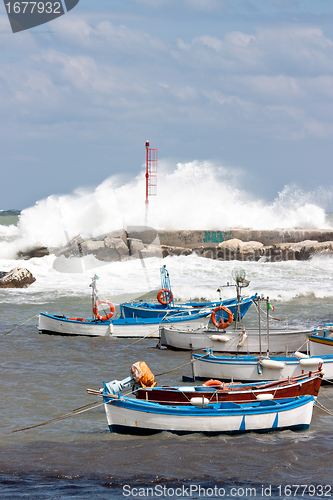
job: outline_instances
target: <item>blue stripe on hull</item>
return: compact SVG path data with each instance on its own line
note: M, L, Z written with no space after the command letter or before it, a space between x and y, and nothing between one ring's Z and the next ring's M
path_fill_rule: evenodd
M281 427L274 427L276 419L275 420L272 428L268 429L248 430L240 428L239 430L227 431L219 431L209 432L201 431L203 432L193 431L160 430L143 428L125 426L121 425L109 425L109 429L111 433L115 433L137 435L143 435L143 436L155 434L163 432L169 432L173 434L180 435L186 435L195 433L200 434L198 433L208 436L216 436L222 434L232 435L253 432L262 434L271 432L287 430L298 431L303 431L309 428L309 424L300 424L291 426Z
M51 335L68 337L69 336L74 337L78 337L84 335L84 336L89 337L98 337L98 335L90 335L85 333L83 334L82 333L78 334L72 333L74 334L68 333L63 333L54 331L44 330L39 330L39 334L44 334Z
M278 428L278 413L277 413L273 424L272 429L274 429Z

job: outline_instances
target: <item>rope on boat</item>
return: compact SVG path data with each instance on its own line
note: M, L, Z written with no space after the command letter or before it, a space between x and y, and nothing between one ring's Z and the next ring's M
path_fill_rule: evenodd
M101 402L97 401L96 402L77 408L68 413L47 421L27 427L11 431L13 433L27 430L45 425L59 421L88 411L104 404L105 403L99 403Z
M333 381L328 379L323 378L323 382L324 380L326 384L327 383L333 384Z
M301 351L299 350L303 348L306 343L307 345L308 340L306 339L304 343L297 349L297 351Z
M28 430L45 425L59 421L85 412L95 408L104 404L97 401L76 409L75 409L68 413L50 420L24 428L19 429L11 431L13 433ZM193 359L187 363L167 371L163 372L159 374L155 375L155 377L163 375L179 369L192 363L196 361ZM99 390L91 389L87 389L88 394L103 396L103 394ZM107 396L116 400L119 397L111 394ZM137 390L133 391L132 390L123 395L133 394ZM204 358L210 354L207 354L203 356Z
M10 333L18 328L22 326L33 319L39 315L39 313L36 314L32 317L16 327L7 332L6 332L2 335L6 335Z
M195 362L197 360L195 359L191 359L190 361L184 364L177 367L155 375L155 377L156 377L167 374L168 373L175 371L186 366ZM206 357L210 355L209 353L201 357Z
M277 321L288 321L288 318L281 319L273 317L274 316L269 315L269 318ZM262 314L262 310L260 310L260 315L261 319L266 320L266 316L264 316L263 312ZM255 300L251 302L253 302L253 303L257 309L257 310L259 309L257 304Z

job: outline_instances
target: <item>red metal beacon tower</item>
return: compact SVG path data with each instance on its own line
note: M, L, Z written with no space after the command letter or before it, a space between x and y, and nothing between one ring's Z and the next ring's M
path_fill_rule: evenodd
M145 202L146 208L145 219L146 225L147 223L149 198L149 196L156 195L157 193L157 149L151 149L149 146L149 141L146 141L146 175L145 173L146 181L146 198Z

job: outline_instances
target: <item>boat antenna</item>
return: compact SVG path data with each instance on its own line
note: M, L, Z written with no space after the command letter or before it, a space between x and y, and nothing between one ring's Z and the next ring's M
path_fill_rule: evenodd
M171 288L171 285L169 273L164 264L160 270L161 274L161 289L164 290L170 290L168 291L170 292L165 294L167 302L168 307L174 307L174 303L173 296Z
M269 297L267 297L266 301L267 319L267 358L269 358L269 349L270 351L269 342Z
M235 320L235 329L237 325L237 321L239 321L239 326L242 327L241 320L240 308L241 296L241 288L248 287L250 283L251 282L245 279L246 274L244 269L242 267L238 266L232 270L232 277L236 283L237 301L237 312Z
M259 322L258 327L259 325L259 342L260 358L262 354L262 345L261 328L261 314L260 307L261 297L258 297L257 302L258 306Z
M98 299L97 294L98 290L96 282L99 278L95 273L94 277L91 278L92 280L91 284L89 285L92 289L92 306L94 318L95 321L96 319L96 314L94 313L95 305L95 304Z

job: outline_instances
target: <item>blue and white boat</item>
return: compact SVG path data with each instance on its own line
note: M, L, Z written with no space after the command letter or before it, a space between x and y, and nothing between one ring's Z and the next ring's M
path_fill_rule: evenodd
M119 394L115 396L109 393L105 384L103 394L104 406L110 431L128 434L152 434L164 431L180 434L184 434L198 432L210 435L214 435L222 433L232 434L249 432L253 431L268 432L287 429L298 430L308 429L311 421L315 397L309 395L279 400L266 400L247 403L224 402L218 403L212 403L206 398L198 397L196 402L193 397L190 405L165 405L126 397Z
M222 305L230 310L234 318L242 319L252 304L257 295L256 294L248 298L240 298L240 302L235 298L220 301L200 303L196 302L190 302L179 304L176 303L173 307L168 307L168 305L157 304L145 302L125 303L120 304L121 317L126 318L140 317L143 318L161 318L189 310L197 310L201 308L209 308L212 310Z
M326 323L322 331L315 330L313 334L308 335L307 339L308 338L310 354L315 356L328 355L333 355L333 323Z
M235 321L240 321L248 310L257 296L256 294L249 298L242 298L240 295L240 287L237 281L237 298L228 299L209 302L197 302L175 303L171 288L170 277L165 265L161 269L161 289L157 295L158 303L140 302L122 303L120 306L121 317L126 318L140 317L145 318L162 317L191 309L209 308L213 309L222 306L228 308L231 312ZM222 313L224 320L228 314Z
M296 351L293 356L277 356L273 357L240 355L235 357L219 356L210 351L206 354L197 354L193 353L193 374L195 379L218 379L224 381L232 381L249 382L278 380L299 375L306 372L322 369L326 380L333 380L333 355L310 356Z
M105 336L134 338L138 337L148 337L159 338L159 327L162 322L170 327L177 327L194 328L207 327L210 319L211 310L199 310L194 313L191 311L186 311L170 317L162 318L120 318L103 320L94 318L73 318L62 315L55 315L44 313L39 313L39 324L38 328L40 333L50 334L65 335Z
M247 328L237 329L233 329L232 324L227 331L212 330L211 328L202 330L183 330L172 328L162 324L160 328L160 345L172 350L192 350L196 351L210 349L217 353L236 354L258 354L263 351L266 352L268 345L268 337L265 332L260 336L258 329ZM286 348L291 352L302 349L306 350L306 343L307 335L314 333L314 330L294 330L270 329L269 336L270 352L277 354L285 353Z
M99 278L95 275L90 286L92 290L93 318L71 317L46 313L39 313L39 324L38 328L40 333L66 335L104 336L123 337L159 337L159 326L162 322L170 327L175 327L196 328L207 327L211 316L211 309L189 310L182 311L169 317L167 315L163 318L113 318L115 309L112 303L105 299L98 299L96 280Z

